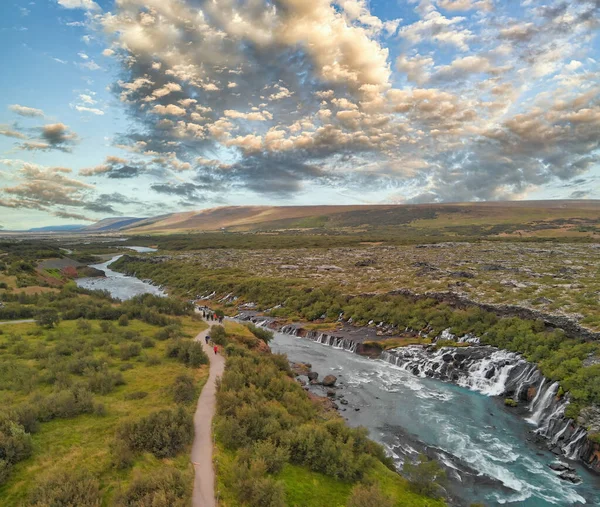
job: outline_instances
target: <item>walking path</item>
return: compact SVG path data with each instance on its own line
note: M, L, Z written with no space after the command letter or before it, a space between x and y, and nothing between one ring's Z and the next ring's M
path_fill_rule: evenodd
M204 349L210 360L209 377L200 395L194 417L194 423L195 435L192 448L191 458L195 471L194 485L192 503L192 507L215 507L215 477L212 458L213 450L212 431L212 420L215 412L216 398L216 387L215 382L217 377L221 377L224 371L225 361L221 353L215 355L212 346L205 344L205 336L210 333L210 328L196 335L196 340L201 341Z
M35 322L34 319L23 319L23 320L3 321L0 322L0 325L14 324L31 323Z

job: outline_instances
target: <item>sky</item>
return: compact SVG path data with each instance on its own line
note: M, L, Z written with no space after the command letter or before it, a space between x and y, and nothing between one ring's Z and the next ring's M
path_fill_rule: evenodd
M0 7L0 60L3 68L0 83L0 227L8 230L59 224L84 224L115 216L143 217L229 205L277 205L410 203L537 199L600 199L600 0L142 0L2 0Z

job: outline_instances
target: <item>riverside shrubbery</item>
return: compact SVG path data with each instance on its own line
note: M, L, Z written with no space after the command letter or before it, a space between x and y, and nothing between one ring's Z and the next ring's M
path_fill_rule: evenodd
M290 378L288 364L283 365L280 356L263 355L238 345L234 346L245 349L244 355L229 355L225 372L219 386L217 401L216 433L225 448L237 451L232 482L240 499L253 506L280 505L282 490L273 477L288 463L306 466L311 470L339 479L353 482L359 480L379 461L393 467L382 448L367 438L367 431L363 428L350 428L337 416L323 412L309 399L302 387Z
M471 333L480 337L483 343L520 353L528 360L537 364L545 377L561 382L564 392L569 391L572 400L566 411L567 417L576 418L580 409L591 404L600 405L600 390L595 388L600 382L600 365L584 365L585 358L600 356L600 343L566 338L562 330L545 328L542 322L517 318L500 318L493 313L476 308L458 309L433 299L417 299L402 295L352 296L343 294L336 286L309 287L305 280L273 278L260 278L237 269L210 270L180 262L149 263L138 259L133 260L124 256L119 261L119 268L186 293L205 294L215 292L217 297L233 293L239 298L237 302L253 302L259 309L270 309L270 316L309 321L320 319L336 321L340 315L358 325L367 325L372 321L396 326L400 329L409 328L432 337L438 336L444 329L450 329L453 334L460 336Z

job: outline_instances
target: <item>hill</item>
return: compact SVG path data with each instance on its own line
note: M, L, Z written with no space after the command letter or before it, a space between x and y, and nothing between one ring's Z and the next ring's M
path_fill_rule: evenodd
M600 201L591 200L527 201L402 205L283 206L233 206L171 214L143 220L121 227L121 231L133 234L170 234L174 233L222 231L235 232L260 232L290 230L311 230L357 232L369 230L397 230L401 229L426 231L442 229L449 234L543 236L550 234L554 236L587 236L600 233Z
M111 230L120 230L118 229L129 227L141 221L145 220L144 218L126 217L115 217L104 219L91 225L82 227L83 232L103 232Z

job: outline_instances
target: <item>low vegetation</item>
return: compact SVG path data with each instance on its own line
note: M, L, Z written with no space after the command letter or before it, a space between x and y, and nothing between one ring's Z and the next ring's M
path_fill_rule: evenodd
M56 293L35 295L3 296L17 307L40 306L48 310L35 315L51 315L52 319L0 327L0 499L3 506L32 505L42 507L54 505L98 506L103 505L167 507L189 505L193 474L188 457L192 436L193 401L207 376L207 357L191 338L206 326L189 315L189 306L178 301L142 297L123 303L114 302L106 294L84 293L69 286ZM168 331L164 339L154 341L153 337L166 327Z
M228 332L221 327L216 336L224 336L226 342L227 366L218 390L215 429L219 451L217 458L218 481L223 505L252 507L296 505L312 506L335 505L361 505L361 492L352 492L353 485L364 484L367 490L370 484L380 485L393 491L389 505L425 506L444 504L412 489L411 485L393 471L393 463L386 455L382 447L368 439L365 428L349 428L335 412L326 410L322 404L314 402L293 378L286 356L260 351L259 342L250 347L246 339L252 330ZM316 490L300 497L298 492L313 488L314 483L319 485ZM212 327L211 337L215 336L216 327Z
M271 316L294 321L336 322L340 317L353 324L365 326L382 322L395 328L398 334L405 334L399 341L409 343L431 339L447 328L458 337L470 333L481 337L482 342L522 354L528 360L536 363L547 378L560 382L564 392L570 392L572 401L567 410L568 417L576 417L582 407L600 403L600 392L596 387L600 381L600 364L589 363L589 358L600 358L600 343L574 338L567 338L561 330L546 328L541 321L525 320L517 317L499 318L493 313L476 308L458 309L432 299L416 299L403 295L376 294L356 296L347 295L338 287L331 285L312 287L301 279L257 278L238 269L225 270L191 269L188 263L179 261L149 262L123 257L118 264L117 269L135 272L182 293L209 294L214 292L216 301L225 299L224 308L235 312L237 307L244 302L251 303ZM231 295L238 298L233 303Z

